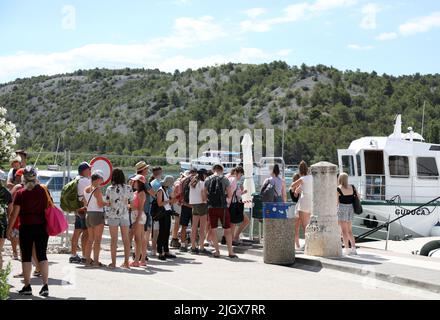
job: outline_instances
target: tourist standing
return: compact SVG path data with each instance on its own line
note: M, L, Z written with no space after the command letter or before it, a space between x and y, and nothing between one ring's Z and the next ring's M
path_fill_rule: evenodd
M88 233L88 243L86 247L86 266L100 267L104 265L100 263L99 258L101 247L101 243L105 220L104 206L109 206L109 203L104 201L101 186L104 180L103 173L98 170L91 174L91 184L84 189L84 203L87 209L86 218L86 222ZM91 255L93 249L93 260L92 262Z
M188 250L187 236L186 234L188 226L192 220L192 206L190 203L190 185L191 181L197 174L197 170L193 168L189 172L188 176L182 181L181 186L181 208L180 223L181 243L180 252L187 252Z
M12 197L10 192L4 186L7 179L7 175L0 169L0 271L3 267L3 262L2 255L4 243L7 236L8 221L11 215L13 206L12 205Z
M264 180L262 190L265 190L269 184L273 186L275 193L275 198L273 202L286 202L287 200L285 182L279 175L280 175L280 169L278 164L274 164L270 177Z
M229 180L223 175L224 167L220 164L213 165L213 175L209 176L205 181L204 196L207 200L208 206L208 217L211 228L210 233L210 238L213 243L215 250L212 257L220 257L219 245L217 235L218 220L221 220L221 223L224 230L224 236L225 236L228 249L229 258L239 258L233 253L230 215L227 203L227 199L232 197L232 191Z
M244 213L244 205L242 202L242 195L248 192L244 190L242 185L239 183L241 179L244 174L244 169L241 167L236 167L231 171L231 175L229 175L228 179L230 182L231 188L233 193L232 197L229 201L231 220L231 231L233 238L232 244L235 246L240 245L240 235L247 226L249 225L250 221L249 217ZM239 224L241 225L236 229L236 226Z
M135 241L135 255L134 260L129 266L135 267L146 266L146 262L141 261L142 249L144 237L145 229L145 225L147 218L144 209L146 198L146 180L144 176L140 175L137 175L131 179L134 181L133 187L135 191L134 194L133 200L131 204L131 213L132 229Z
M6 185L9 191L11 191L13 187L17 184L16 179L16 173L21 167L21 162L22 160L20 156L18 155L16 155L10 159L10 165L11 167L8 173L7 181L7 185Z
M151 204L154 199L156 199L158 190L161 188L161 184L163 172L161 166L156 166L158 167L153 167L152 171L152 175L150 179L151 192L150 195L150 216L151 214ZM151 226L152 237L151 235L152 241L152 255L155 256L157 251L157 242L159 231L159 223L155 223L151 218L151 222L152 228Z
M174 182L174 178L171 176L166 176L161 182L161 187L157 193L157 203L158 207L163 209L164 213L159 220L159 231L157 243L157 251L159 255L159 260L165 260L168 258L176 258L175 255L170 253L168 244L169 240L171 224L172 206L174 201L170 195L170 188Z
M88 232L86 222L86 215L87 207L79 208L75 213L75 218L74 231L71 240L71 256L69 259L69 263L85 263L86 252L88 243ZM84 202L84 192L85 188L91 184L91 169L90 165L86 162L82 162L78 167L78 177L75 179L79 179L77 185L77 192L79 202ZM82 258L77 254L78 242L81 236L81 242Z
M15 260L19 260L17 248L19 244L19 229L20 221L19 217L17 217L13 227L12 232L11 245L13 253L13 259ZM22 178L24 170L23 167L16 172L16 182L19 181L12 189L10 192L13 200L17 191L23 187L24 187L24 184L22 184Z
M179 249L181 246L178 236L179 229L180 223L180 218L182 207L183 200L182 191L182 182L189 173L189 170L186 171L180 174L180 175L173 185L173 191L175 202L173 205L174 214L172 218L173 220L172 237L170 245L171 248Z
M207 172L204 168L196 172L198 173L192 179L190 183L190 188L189 203L192 207L192 216L193 214L191 233L191 253L196 254L200 253L205 254L209 252L204 248L204 243L207 220L208 209L207 204L207 200L204 193L204 182L207 176ZM197 238L197 231L199 230L198 235L200 250L196 244Z
M120 168L113 169L111 184L106 191L106 201L110 204L106 209L106 216L107 216L111 239L111 255L112 263L108 266L111 268L116 268L116 252L118 240L118 227L120 228L124 247L124 262L121 267L129 268L130 243L129 236L129 224L130 226L128 207L134 196L131 186L125 183L125 177L123 172Z
M298 201L301 194L301 187L299 187L295 190L288 189L294 206L295 214L294 218L295 228L295 241L296 249L300 249L299 235L301 222L300 224L300 222L298 210ZM300 178L300 174L296 173L293 177L292 182L296 182Z
M299 170L300 178L296 181L291 184L290 189L295 192L299 186L302 194L299 199L297 208L299 216L299 220L304 230L306 230L306 228L309 223L312 210L312 200L313 178L309 173L308 167L305 161L301 161L299 166Z
M48 192L37 182L37 172L31 165L24 169L23 178L24 187L17 191L14 198L14 206L10 221L8 228L8 238L10 239L12 235L12 229L18 215L20 218L20 228L19 233L20 249L22 257L22 266L24 278L24 285L23 289L19 291L19 295L32 295L32 289L30 283L30 279L32 267L32 253L34 245L40 272L42 276L43 286L39 294L43 296L49 296L48 281L48 264L46 252L47 252L48 236L46 229L45 211L49 205Z
M343 251L347 255L357 255L355 240L353 235L352 228L352 223L354 215L354 207L353 205L357 194L356 190L354 186L348 184L348 175L345 173L341 173L338 178L338 185L337 189L338 201L338 222L341 228L345 250Z

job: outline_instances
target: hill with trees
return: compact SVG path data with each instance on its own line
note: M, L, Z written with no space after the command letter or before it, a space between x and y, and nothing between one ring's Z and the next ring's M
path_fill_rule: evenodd
M336 162L336 148L346 148L351 141L362 136L391 134L396 114L402 113L404 128L411 126L420 133L422 118L422 109L425 102L425 140L440 144L440 75L422 75L418 74L398 77L358 71L342 71L322 65L314 66L290 66L281 60L266 64L229 64L171 73L167 73L156 70L132 69L112 70L105 69L79 70L70 74L27 78L0 85L0 105L8 110L8 119L15 123L20 134L18 146L30 150L38 150L44 142L46 150L54 151L61 136L61 148L79 152L111 153L128 155L163 156L169 144L165 140L168 130L174 128L188 129L189 120L198 121L198 129L211 128L218 131L223 128L275 128L275 151L278 156L281 152L282 121L285 114L285 163L296 163L302 159L311 162L326 160Z

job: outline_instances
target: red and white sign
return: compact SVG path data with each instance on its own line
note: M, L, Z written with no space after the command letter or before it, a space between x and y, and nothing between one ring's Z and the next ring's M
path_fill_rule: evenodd
M113 167L109 159L104 157L96 157L91 160L90 165L92 168L92 172L98 170L102 171L104 178L104 182L100 186L104 186L108 184L111 180Z

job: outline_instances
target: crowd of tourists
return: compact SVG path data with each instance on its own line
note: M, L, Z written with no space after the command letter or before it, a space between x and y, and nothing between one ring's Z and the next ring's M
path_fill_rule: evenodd
M177 179L169 175L164 176L161 167L151 167L143 161L136 163L132 176L126 177L122 169L114 168L111 174L111 184L103 190L104 174L98 170L94 171L86 161L78 165L78 177L68 184L73 188L75 201L81 204L74 211L75 218L74 229L71 240L71 255L68 262L82 264L91 268L147 268L149 257L155 256L162 261L177 258L171 249L220 258L220 251L217 229L220 224L223 230L222 243L227 245L227 256L231 259L238 259L233 247L241 244L240 235L248 227L250 220L244 212L242 197L246 192L241 181L244 174L243 168L239 166L226 175L221 164L213 165L212 170L192 169L181 173ZM24 278L24 286L18 294L32 295L30 281L33 266L35 276L41 277L43 285L39 293L43 297L49 295L47 249L49 237L45 228L45 211L51 201L51 196L46 186L38 182L36 169L26 165L27 153L19 149L10 161L11 167L7 174L0 170L0 268L4 267L1 253L6 238L11 241L13 259L22 261L22 273L14 276ZM262 199L269 194L271 202L286 202L288 192L295 204L295 243L297 249L302 249L299 240L299 228L306 230L312 211L312 179L306 164L303 160L288 190L278 165L273 166L272 175L263 182L261 191ZM337 189L338 209L338 218L346 254L356 254L355 243L351 228L353 216L353 203L357 195L355 187L348 185L348 175L343 173L338 176L339 184ZM104 265L101 259L101 244L105 226L109 226L111 262ZM121 238L124 258L122 264L117 265L117 251ZM19 259L17 246L22 254Z

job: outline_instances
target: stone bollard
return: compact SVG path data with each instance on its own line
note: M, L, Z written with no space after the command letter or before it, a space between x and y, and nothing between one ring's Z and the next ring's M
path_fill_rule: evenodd
M294 226L295 221L294 216L287 215L283 218L264 218L264 224L263 237L264 241L263 250L264 263L280 265L292 265L295 260L295 239L294 235L295 225ZM280 205L289 205L280 203Z
M337 218L337 200L336 196L337 184L337 166L328 162L320 162L311 166L311 171L313 178L312 207L312 215L309 224L306 229L305 238L306 242L305 247L305 255L324 257L340 257L342 254L341 237L341 233Z

